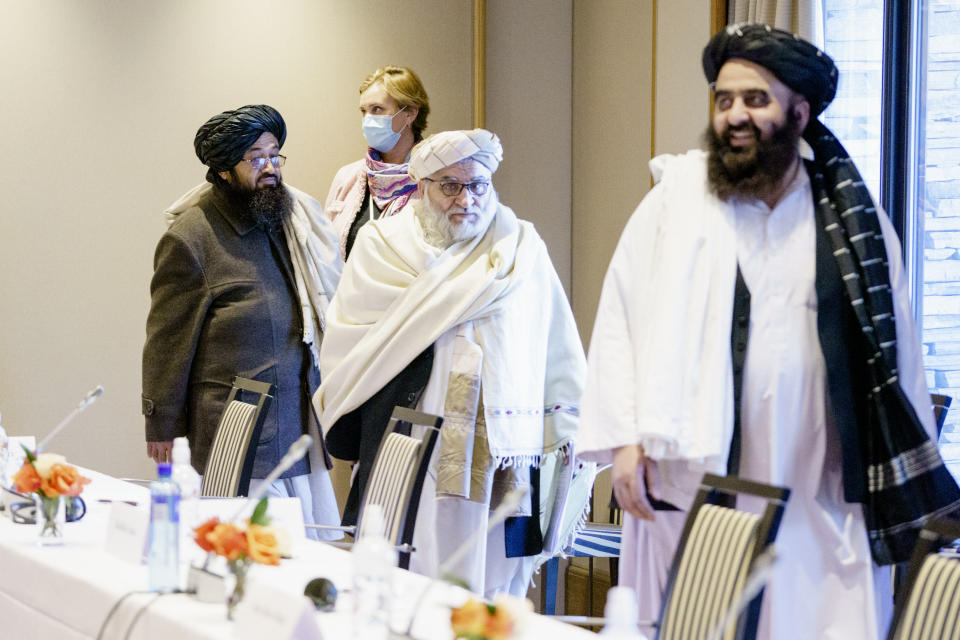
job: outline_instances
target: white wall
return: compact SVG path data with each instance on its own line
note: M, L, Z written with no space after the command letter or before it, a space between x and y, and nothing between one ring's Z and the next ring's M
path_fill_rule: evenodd
M426 0L390 6L369 0L290 0L274 3L245 0L36 0L0 0L0 120L4 125L0 173L0 405L4 426L13 434L45 434L96 384L104 384L107 393L50 446L78 463L122 475L148 475L140 401L140 364L154 245L164 229L162 208L203 179L204 169L193 154L192 140L198 126L215 113L256 101L278 107L288 123L286 180L323 200L336 167L360 157L364 150L357 108L359 82L382 64L402 64L418 70L431 98L430 131L471 126L472 15L469 1ZM443 25L424 39L415 35L426 24Z

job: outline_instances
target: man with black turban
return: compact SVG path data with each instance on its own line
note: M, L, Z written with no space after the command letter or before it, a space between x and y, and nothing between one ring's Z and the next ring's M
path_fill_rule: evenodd
M319 384L318 356L325 312L342 270L336 237L317 200L283 183L281 170L286 158L279 153L287 134L282 116L268 105L250 105L214 116L199 129L193 142L197 156L207 166L206 183L189 191L167 210L171 223L156 249L143 366L143 411L146 421L147 454L157 461L169 461L174 437L187 436L191 446L191 463L202 474L234 376L272 383L274 389L256 449L252 478L264 478L277 464L290 445L303 433L311 433L318 447L288 469L270 489L272 495L300 497L306 523L337 524L339 517L328 473L329 459L323 450L310 399Z
M626 514L620 580L637 588L643 617L658 617L660 597L685 516L703 472L727 473L792 489L776 544L781 551L759 615L759 638L878 638L885 629L892 598L879 566L906 559L925 516L957 514L960 492L939 457L917 331L912 318L898 240L885 214L877 209L843 148L817 118L836 93L837 70L829 56L791 34L757 24L731 26L711 39L703 53L703 67L716 101L705 139L708 150L652 159L651 168L657 182L627 224L606 275L592 340L581 417L580 455L613 465L613 489ZM759 508L741 499L741 508Z

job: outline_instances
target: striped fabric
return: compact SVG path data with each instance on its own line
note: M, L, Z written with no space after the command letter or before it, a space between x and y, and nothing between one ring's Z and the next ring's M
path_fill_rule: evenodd
M908 560L920 527L928 516L946 516L960 512L960 491L941 459L935 443L931 442L898 381L896 334L896 323L886 250L877 210L859 172L840 142L820 121L812 119L805 130L804 138L814 150L815 160L807 164L815 206L829 238L832 251L860 329L864 362L854 362L854 376L861 376L866 391L864 424L857 426L868 435L862 439L860 454L868 487L862 499L873 559L880 565Z
M955 556L945 557L931 553L924 562L910 592L905 611L893 638L897 640L960 640L960 560Z
M673 588L663 613L658 640L689 640L706 638L732 605L743 589L753 555L760 516L706 503L699 511L683 550ZM723 636L724 640L733 640L737 625L730 625Z
M201 497L236 497L252 431L255 425L256 405L234 400L225 409L216 433L202 479Z
M622 536L622 526L615 524L607 524L588 522L578 533L568 550L569 554L578 557L601 557L616 558L620 556Z
M386 528L386 539L394 544L401 544L400 538L408 500L417 470L416 462L420 440L394 432L388 434L378 453L370 475L363 505L376 504L382 506ZM362 511L359 518L358 539L364 535L364 519Z

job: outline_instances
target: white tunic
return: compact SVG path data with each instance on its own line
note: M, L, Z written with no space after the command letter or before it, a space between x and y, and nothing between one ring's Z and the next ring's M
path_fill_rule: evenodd
M888 571L877 571L870 556L861 506L843 501L840 452L835 429L828 420L825 365L817 334L816 261L816 232L811 190L806 172L802 170L772 212L763 202L740 203L731 208L734 245L719 252L734 251L751 295L750 331L741 405L742 446L740 476L793 489L776 542L779 557L771 583L765 591L758 638L781 640L819 638L879 638L886 630L892 605ZM622 583L638 590L641 619L659 616L660 596L685 517L683 512L658 512L653 523L641 522L625 514L624 539L620 576ZM929 432L933 428L925 385L916 330L911 317L897 239L887 219L881 214L895 302L901 383ZM591 419L603 388L588 379L581 426L584 457L608 461L611 447L639 441L643 435L625 421L596 424ZM614 393L631 396L631 389L609 389L622 374L603 365L611 345L595 338L589 354L589 375L607 383L601 401L609 406ZM702 469L675 459L660 464L674 483L694 489ZM650 230L628 227L609 272L622 270L628 233L644 234ZM623 312L623 305L606 307L602 300L596 324ZM664 190L653 191L640 207L664 207ZM617 353L637 351L633 336L625 334ZM729 297L732 306L732 292L722 291L715 294Z

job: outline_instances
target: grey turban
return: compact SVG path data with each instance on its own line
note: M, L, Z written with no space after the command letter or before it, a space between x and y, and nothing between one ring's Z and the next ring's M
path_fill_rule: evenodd
M284 144L286 133L285 123L281 115L273 108L267 105L248 105L235 110L225 111L209 119L197 132L194 142L195 151L199 159L210 168L207 174L207 180L213 182L212 176L216 173L229 170L242 160L244 154L264 132L270 132L276 137L280 146Z
M423 140L412 149L408 165L408 173L415 180L420 180L446 167L468 159L476 161L488 168L492 174L496 171L502 159L502 147L498 137L491 132L483 129L448 131L435 134Z
M813 45L790 33L761 24L742 24L729 25L713 37L703 50L702 67L709 83L715 82L723 64L733 58L748 60L766 68L782 82L794 91L804 96L810 105L813 119L830 104L836 94L838 74L836 66L830 57Z

